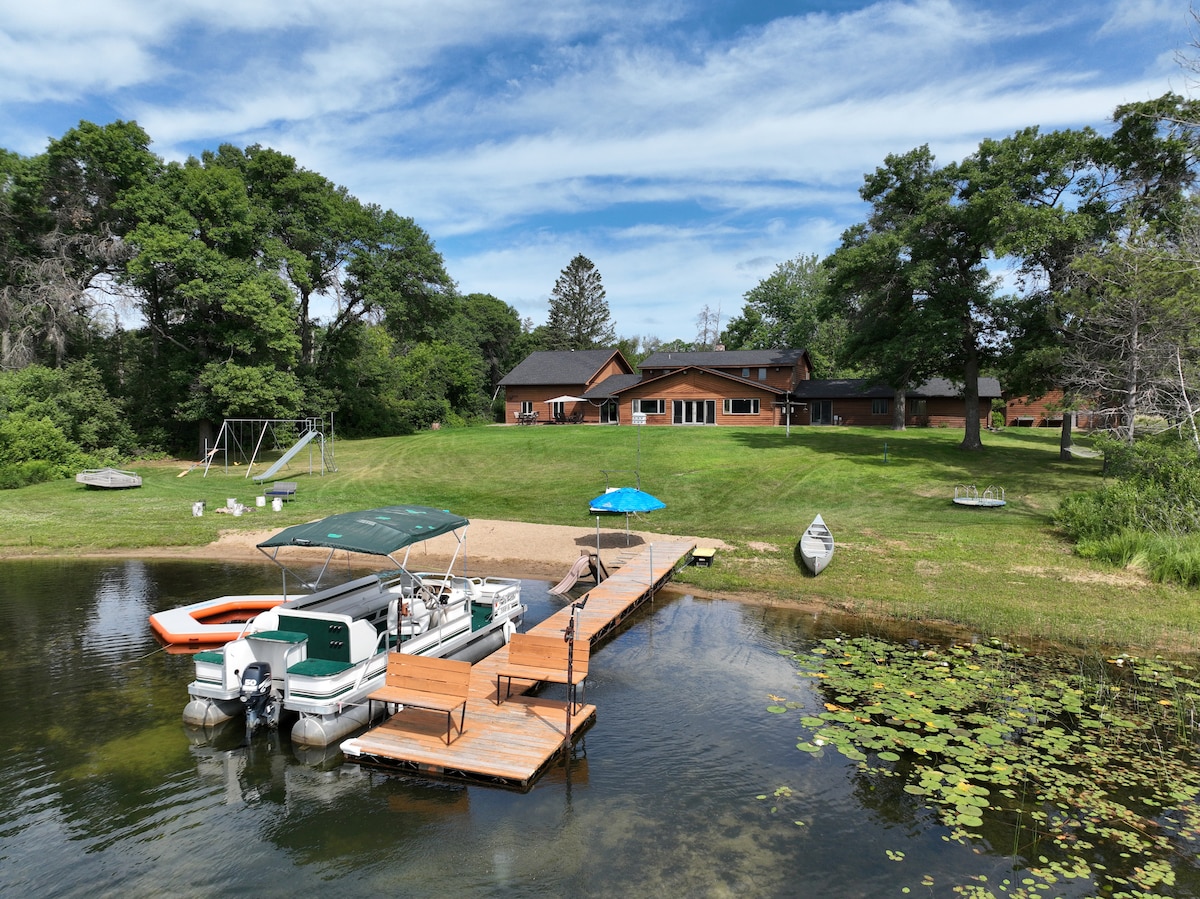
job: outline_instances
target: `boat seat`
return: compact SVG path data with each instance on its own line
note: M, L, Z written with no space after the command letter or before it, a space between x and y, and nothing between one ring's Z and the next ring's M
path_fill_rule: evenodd
M353 667L352 663L334 661L326 659L314 658L308 658L288 667L288 674L312 677L330 677L341 673Z
M251 639L293 644L302 642L307 639L308 635L302 632L285 630L271 630L247 634L247 637Z

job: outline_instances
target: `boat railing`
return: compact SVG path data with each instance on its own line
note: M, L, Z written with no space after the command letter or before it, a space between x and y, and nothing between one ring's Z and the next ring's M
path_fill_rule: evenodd
M372 658L376 655L388 651L391 632L385 628L379 635ZM354 684L353 690L357 691L361 688L370 665L365 663L360 666L359 672Z

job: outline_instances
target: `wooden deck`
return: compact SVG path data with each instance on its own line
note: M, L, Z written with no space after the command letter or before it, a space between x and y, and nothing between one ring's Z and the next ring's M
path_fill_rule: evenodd
M418 774L475 781L527 790L556 757L596 720L596 706L585 703L571 710L569 729L565 686L549 684L546 696L527 696L536 683L513 679L511 697L497 705L497 673L509 659L507 645L472 666L470 691L463 732L446 745L444 714L408 708L362 734L344 741L340 747L348 759ZM695 550L695 542L676 541L647 544L616 573L586 593L586 606L576 612L576 640L585 640L593 647L666 583ZM529 630L534 633L562 636L569 623L572 609L570 604Z

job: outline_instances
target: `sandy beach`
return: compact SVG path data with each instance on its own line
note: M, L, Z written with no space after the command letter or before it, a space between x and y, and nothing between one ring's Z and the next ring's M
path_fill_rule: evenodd
M468 569L471 574L530 578L556 581L566 574L580 554L597 550L597 528L543 525L497 520L473 519L466 531L466 541L455 567L461 571L461 553L466 553ZM224 532L216 542L200 547L158 547L86 554L90 556L111 556L210 560L265 561L264 555L255 547L258 543L278 532L278 527L264 530ZM608 566L622 553L656 541L693 539L702 545L721 549L727 546L718 540L631 530L627 541L625 529L602 525L599 532L600 556ZM456 548L453 535L443 535L413 546L408 568L416 570L442 570L449 565Z

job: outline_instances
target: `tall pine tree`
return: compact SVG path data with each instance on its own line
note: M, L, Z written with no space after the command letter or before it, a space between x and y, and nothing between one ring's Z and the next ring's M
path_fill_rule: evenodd
M600 273L588 258L579 254L564 268L556 282L549 301L549 316L547 324L548 349L556 350L583 350L600 348L612 345L615 341L615 334Z

